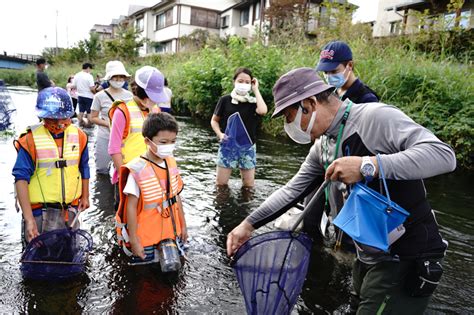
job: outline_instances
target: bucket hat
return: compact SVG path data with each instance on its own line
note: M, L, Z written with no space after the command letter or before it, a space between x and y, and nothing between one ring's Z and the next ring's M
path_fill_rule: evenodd
M103 79L104 80L110 80L113 76L118 75L124 75L122 76L130 77L130 75L126 70L122 62L121 62L117 60L115 60L107 62L106 67L106 73Z
M307 67L302 68L298 68L290 71L279 78L273 88L273 93L275 105L275 109L272 118L280 116L285 108L294 104L311 96L313 96L334 87L325 83L319 76L316 71L317 70Z
M149 66L144 66L136 71L135 76L135 81L137 85L144 89L147 95L153 102L158 103L165 102L169 101L169 97L164 91L164 77L162 73L157 69L153 67Z
M332 41L325 45L322 50L320 56L319 62L315 69L318 71L332 71L336 69L338 65L344 62L352 60L352 52L349 46L345 42L341 41Z

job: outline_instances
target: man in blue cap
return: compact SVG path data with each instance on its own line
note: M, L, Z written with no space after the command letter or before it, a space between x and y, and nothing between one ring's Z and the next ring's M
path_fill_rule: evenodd
M323 49L320 54L320 58L316 70L324 72L327 80L329 84L334 86L337 88L337 92L343 101L348 98L355 103L363 103L378 102L379 99L375 92L367 86L359 79L354 75L354 63L350 47L344 41L330 41Z

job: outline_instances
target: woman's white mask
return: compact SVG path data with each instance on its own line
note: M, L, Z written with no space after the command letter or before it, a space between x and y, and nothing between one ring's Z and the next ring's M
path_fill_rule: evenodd
M109 82L110 86L116 89L119 89L123 87L125 82L125 81L109 80Z
M235 92L239 95L244 96L248 94L246 93L249 93L251 89L251 84L241 83L235 83Z
M284 122L284 129L290 138L297 143L302 144L306 144L311 143L311 131L314 125L316 117L316 111L313 111L306 131L302 130L301 126L303 107L303 101L301 101L301 106L299 106L295 119L290 123Z

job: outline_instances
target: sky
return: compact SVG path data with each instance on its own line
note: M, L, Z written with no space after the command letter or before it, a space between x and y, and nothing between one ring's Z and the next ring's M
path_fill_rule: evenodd
M81 0L77 1L61 0L3 0L0 6L0 54L6 51L9 56L17 53L30 54L40 54L44 47L56 47L56 28L57 30L57 41L58 47L71 47L80 40L88 38L89 31L94 24L110 24L113 18L117 18L121 15L127 15L129 4L150 6L156 4L160 0ZM354 16L354 20L362 21L375 20L378 0L348 0L360 7Z

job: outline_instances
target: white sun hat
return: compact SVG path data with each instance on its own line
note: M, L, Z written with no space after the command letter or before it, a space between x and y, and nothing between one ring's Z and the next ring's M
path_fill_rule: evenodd
M106 80L110 80L113 76L119 75L122 75L128 77L132 76L126 71L124 66L123 63L117 60L114 60L112 61L107 62L106 67L106 74L104 78L102 79Z

